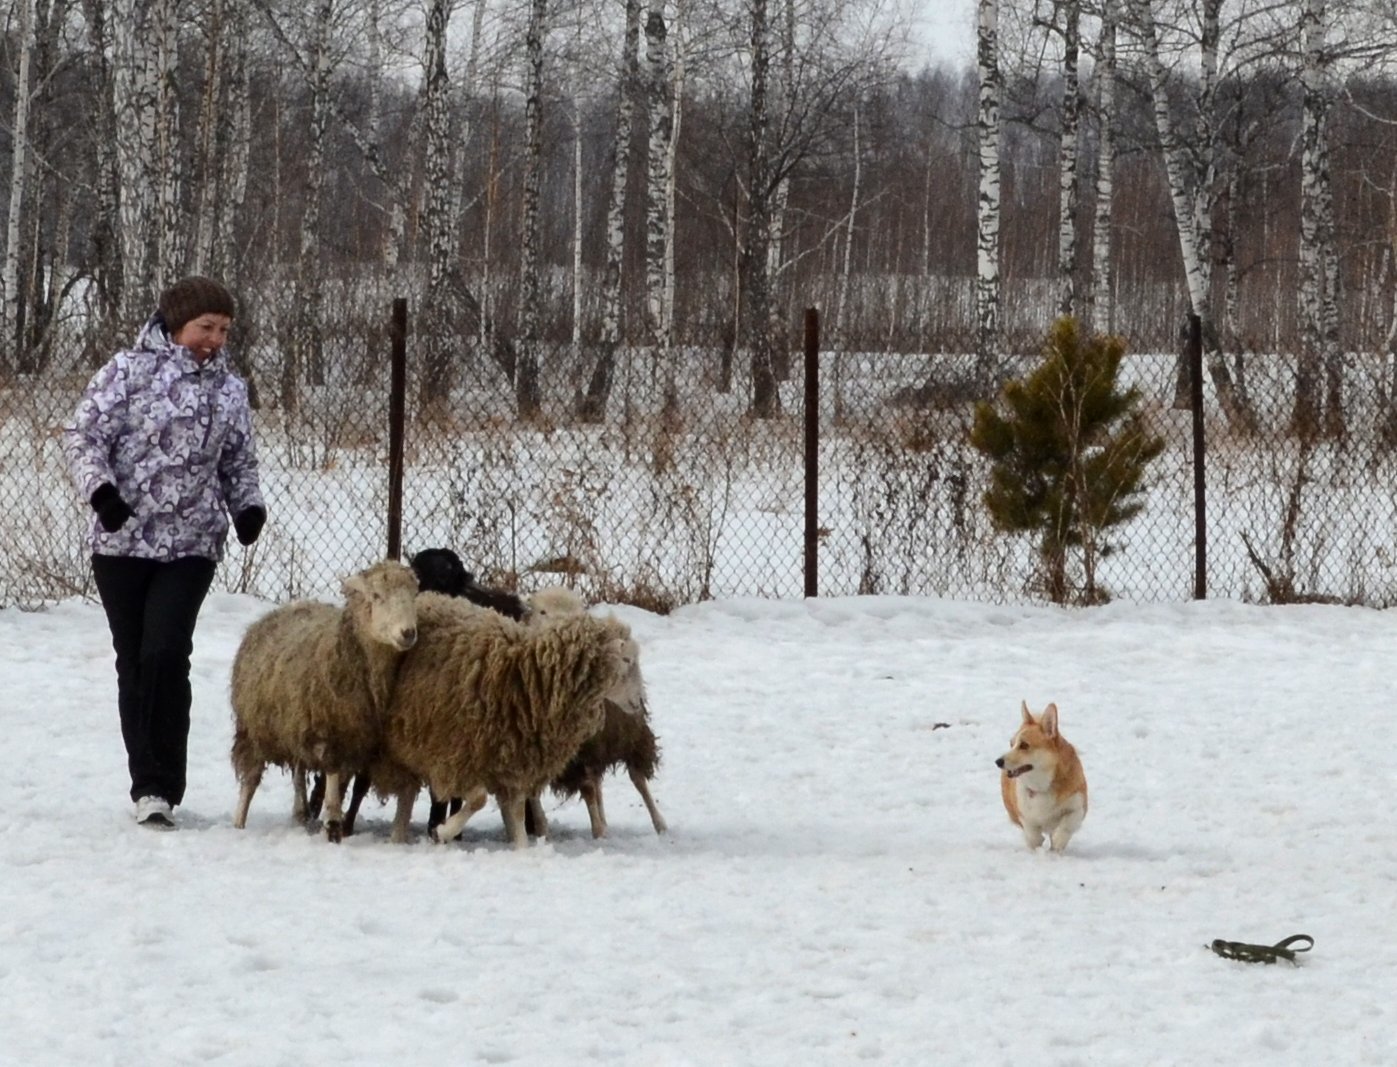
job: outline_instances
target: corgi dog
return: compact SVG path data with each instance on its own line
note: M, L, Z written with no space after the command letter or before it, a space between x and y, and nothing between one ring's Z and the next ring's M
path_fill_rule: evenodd
M1057 706L1050 702L1040 717L1035 718L1023 701L1022 723L1012 739L1009 751L994 762L1001 770L1001 789L1003 802L1012 822L1020 826L1030 849L1037 849L1047 834L1050 851L1062 852L1085 818L1088 804L1087 784L1082 765L1073 746L1064 739L1059 730Z

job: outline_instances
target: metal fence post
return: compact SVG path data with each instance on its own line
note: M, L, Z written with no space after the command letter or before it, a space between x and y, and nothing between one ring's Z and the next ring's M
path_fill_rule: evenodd
M819 392L819 314L816 308L806 308L804 315L804 438L805 464L804 567L804 595L812 598L818 596L819 481L818 472L819 420L820 401Z
M1201 320L1197 314L1190 314L1189 324L1188 356L1190 371L1195 517L1195 555L1194 598L1201 600L1207 598L1207 541L1205 475L1205 443L1203 409L1202 354Z
M396 560L401 557L402 499L404 466L407 306L407 298L396 298L392 305L390 329L391 345L390 359L388 507L387 558Z

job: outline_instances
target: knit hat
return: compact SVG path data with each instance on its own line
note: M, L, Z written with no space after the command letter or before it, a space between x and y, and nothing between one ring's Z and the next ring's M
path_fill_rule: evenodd
M158 308L170 333L175 334L189 321L203 314L212 313L233 317L235 309L232 295L222 284L210 278L202 276L189 276L173 284L160 295Z

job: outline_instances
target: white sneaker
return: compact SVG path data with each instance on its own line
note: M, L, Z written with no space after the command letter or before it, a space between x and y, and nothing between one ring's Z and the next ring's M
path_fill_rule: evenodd
M173 829L175 825L170 804L162 798L157 796L143 796L137 800L135 816L137 824L159 829Z

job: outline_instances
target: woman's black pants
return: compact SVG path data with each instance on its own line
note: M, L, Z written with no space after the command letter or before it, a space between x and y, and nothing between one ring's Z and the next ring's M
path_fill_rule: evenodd
M132 801L144 796L159 796L174 806L182 802L186 786L187 747L192 697L189 676L193 634L200 609L215 574L215 561L201 557L186 557L170 561L95 555L91 558L95 580L107 618L115 651L120 722L129 764Z

